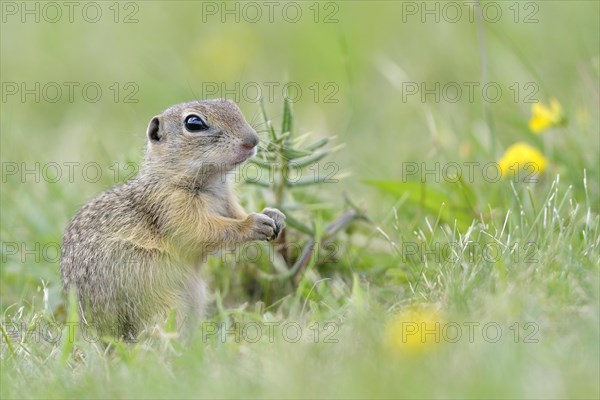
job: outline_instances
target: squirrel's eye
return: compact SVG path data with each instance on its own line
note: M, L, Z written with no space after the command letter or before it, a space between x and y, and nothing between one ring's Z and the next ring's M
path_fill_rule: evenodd
M186 117L185 122L185 126L188 131L193 132L203 131L208 129L209 128L203 120L199 116L195 115L190 115Z

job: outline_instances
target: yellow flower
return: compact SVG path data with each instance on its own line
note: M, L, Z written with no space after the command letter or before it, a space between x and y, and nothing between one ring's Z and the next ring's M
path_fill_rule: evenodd
M499 167L503 177L510 176L516 176L521 170L525 172L525 174L530 173L526 176L537 175L544 171L547 164L547 161L539 150L523 142L517 142L509 147L499 161L498 160Z
M534 133L538 134L551 127L561 124L564 120L564 118L561 106L556 99L551 99L549 108L540 103L532 103L532 115L529 121L529 129Z
M437 312L433 309L422 307L410 307L403 310L391 319L387 324L384 337L384 341L387 348L394 352L415 354L427 350L443 341L442 335L443 321Z

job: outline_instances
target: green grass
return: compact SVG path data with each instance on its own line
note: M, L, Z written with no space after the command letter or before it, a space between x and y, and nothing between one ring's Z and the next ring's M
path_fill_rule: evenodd
M503 215L487 222L475 222L468 237L445 226L418 232L424 243L499 243L503 252L497 256L464 253L451 257L432 252L422 261L391 252L386 256L369 249L386 243L353 244L348 255L356 269L353 281L345 281L340 271L327 280L316 282L308 298L299 291L266 309L248 303L226 308L217 307L211 321L201 326L203 334L187 343L165 332L137 345L114 344L110 351L78 335L76 355L71 357L68 339L53 345L36 339L45 332L43 321L48 318L42 303L21 314L13 310L6 313L33 330L10 350L4 344L2 397L167 397L345 397L529 397L590 398L598 392L598 297L599 221L587 205L575 203L571 195L556 189L536 201L537 213L521 211L517 197L506 221ZM413 352L391 351L385 339L386 321L410 303L425 304L438 310L441 323L461 326L462 336L453 344L455 334L448 331L435 342L433 335ZM238 336L213 334L214 327L238 322L241 328L266 322L297 323L305 337L294 343L295 330L288 331L288 341L278 328L271 335L265 330L258 343L250 330ZM387 232L391 242L400 242L405 234L400 229ZM527 254L521 245L534 238L534 250ZM323 330L315 340L315 323ZM495 326L500 326L503 332L498 336ZM384 263L395 263L395 267L386 267ZM67 328L60 333L66 339Z
M500 3L507 18L483 25L485 35L478 37L476 23L421 23L418 17L401 24L402 2L341 2L336 24L314 24L310 17L293 24L199 22L199 3L179 2L167 10L161 2L139 2L139 23L127 25L104 20L99 23L22 24L9 20L1 25L2 82L99 82L106 94L100 101L21 102L13 97L1 104L1 295L2 327L0 389L1 398L500 398L599 398L600 365L600 222L598 2L539 2L538 24L514 24L508 3ZM290 188L240 184L238 190L247 210L284 202L299 224L289 227L286 240L300 246L327 239L327 226L346 210L364 210L367 218L344 227L293 280L287 270L299 254L288 264L263 255L257 262L235 256L213 257L203 271L214 295L209 317L192 335L179 335L169 322L133 345L113 340L108 347L87 338L72 304L61 293L56 249L68 220L87 199L125 179L142 159L143 133L149 119L168 105L202 96L202 82L275 82L298 82L305 95L293 105L293 137L311 134L300 147L328 137L327 151L339 148L322 159L339 165L340 182ZM402 82L479 82L485 74L506 91L501 101L420 102L418 95L403 101ZM521 140L541 150L549 164L533 183L509 179L483 179L481 166L499 159L507 147ZM537 136L527 130L532 104L514 100L509 87L516 81L522 90L531 81L539 88L536 98L546 105L553 96L562 104L567 123ZM262 121L260 104L240 98L240 107L260 132L265 149L278 143ZM283 96L279 91L264 103L275 128L290 126L291 110L282 112ZM138 103L113 102L109 86L114 83L136 82ZM43 165L79 162L73 179L44 180ZM479 162L472 179L455 180L440 173L445 164ZM440 174L403 176L409 162L432 170L439 162ZM406 331L416 323L441 324L420 340ZM96 162L103 172L99 180L83 179L81 164ZM12 166L34 168L38 161L40 179L7 173ZM336 103L323 102L329 81L337 86ZM321 92L316 102L310 87L316 82ZM251 335L257 326L264 330L258 339ZM291 339L297 328L303 333L297 342ZM230 329L224 336L214 328Z

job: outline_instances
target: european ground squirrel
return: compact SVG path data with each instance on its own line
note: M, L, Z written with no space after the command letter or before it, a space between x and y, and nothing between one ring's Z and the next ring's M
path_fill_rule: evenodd
M65 290L76 289L83 318L104 334L133 337L147 326L165 321L171 310L176 310L177 320L201 316L207 301L205 285L198 273L208 254L249 241L275 239L284 227L285 216L277 209L266 208L260 213L246 213L240 206L231 186L224 177L237 166L256 154L259 136L246 121L235 103L222 99L189 102L173 106L151 120L147 129L147 142L145 158L138 175L121 186L116 187L85 204L70 222L64 234L61 258L61 277Z

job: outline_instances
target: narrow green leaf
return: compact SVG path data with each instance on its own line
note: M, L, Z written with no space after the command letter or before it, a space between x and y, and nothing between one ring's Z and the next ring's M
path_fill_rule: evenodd
M277 143L278 143L287 139L291 136L291 132L280 132L282 133L277 133L276 136Z
M328 143L329 139L327 138L323 138L318 141L304 148L304 150L309 151L313 151L320 148L324 146Z
M66 321L62 336L63 340L60 360L62 364L66 364L72 355L76 339L79 326L78 297L76 293L73 289L68 292L68 309Z
M2 335L3 338L9 350L11 356L13 356L15 355L15 351L12 342L12 338L9 337L4 328L4 324L0 324L0 328Z
M286 181L286 185L292 187L308 186L316 184L325 182L332 178L328 177L330 176L320 176L315 178L314 176L305 176L293 181L287 180Z
M176 314L177 310L175 309L171 309L168 314L167 319L164 325L164 329L166 333L167 332L172 333L177 331L176 318Z
M308 156L312 154L313 153L304 150L298 149L296 149L292 147L284 145L282 148L282 152L284 157L288 160L292 160L298 158Z
M291 108L291 103L290 103L288 98L284 96L283 114L282 127L281 132L284 133L288 132L292 132L293 118Z
M263 160L259 158L254 158L250 160L249 161L249 162L267 170L272 170L274 166L277 166L277 162L273 161Z
M274 128L271 123L267 116L266 109L264 104L264 100L261 96L259 104L262 116L264 122L271 135L272 140L276 142L276 136Z
M297 159L291 162L290 161L289 167L295 168L300 169L298 168L303 168L309 165L311 165L317 162L323 158L328 155L328 152L320 152L306 157Z
M470 208L475 214L476 211L477 199L472 188L461 176L457 176L457 181L453 184L457 186L456 187L464 197Z
M286 224L290 227L301 232L306 234L312 237L314 233L312 229L306 225L294 218L290 213L285 210L283 210L285 215L286 215Z

